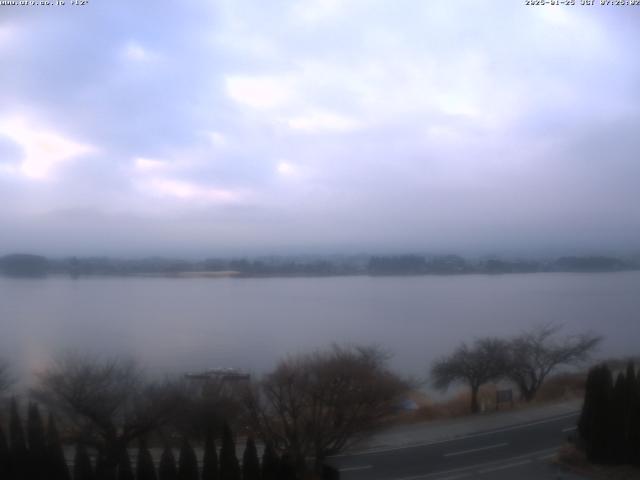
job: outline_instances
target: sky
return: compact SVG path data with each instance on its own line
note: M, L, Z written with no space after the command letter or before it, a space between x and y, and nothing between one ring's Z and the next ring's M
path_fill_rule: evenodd
M639 151L640 143L640 6L525 6L523 1L305 0L136 1L90 0L80 7L67 0L64 6L0 6L0 254L24 250L49 255L155 255L210 256L230 254L379 252L500 253L640 251Z

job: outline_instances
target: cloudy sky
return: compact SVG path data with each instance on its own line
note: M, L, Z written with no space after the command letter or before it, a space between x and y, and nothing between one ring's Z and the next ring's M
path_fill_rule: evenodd
M527 7L520 1L291 0L151 1L90 0L86 6L72 6L0 6L0 253L29 250L52 255L83 254L127 254L208 255L234 253L430 251L434 252L637 251L640 240L640 56L640 7Z

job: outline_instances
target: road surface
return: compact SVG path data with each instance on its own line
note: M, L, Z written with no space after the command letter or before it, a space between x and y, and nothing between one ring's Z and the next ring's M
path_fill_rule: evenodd
M582 477L563 472L549 462L557 450L575 429L578 411L554 417L469 435L455 439L353 453L332 457L329 463L341 470L341 480L453 480L469 478L494 479L577 479Z

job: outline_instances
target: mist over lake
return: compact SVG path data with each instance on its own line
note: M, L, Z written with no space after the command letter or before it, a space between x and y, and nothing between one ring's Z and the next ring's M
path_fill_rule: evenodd
M606 336L598 356L636 354L640 330L640 272L589 274L560 273L440 276L211 279L201 278L90 277L74 279L62 275L33 280L0 277L0 355L11 361L16 375L23 380L48 363L59 350L73 349L108 355L132 355L153 373L177 373L221 366L236 367L259 373L272 368L277 360L290 353L303 352L335 342L377 343L393 354L391 365L401 373L424 377L430 362L462 341L485 335L512 335L536 323L553 321L565 324L565 334L590 330Z

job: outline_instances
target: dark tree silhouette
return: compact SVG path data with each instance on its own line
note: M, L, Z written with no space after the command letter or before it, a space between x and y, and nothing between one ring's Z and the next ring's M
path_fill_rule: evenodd
M244 386L239 382L230 382L223 378L208 378L206 382L182 382L180 386L182 398L180 406L169 426L182 436L186 436L193 442L205 442L208 433L218 434L222 431L222 427L225 422L232 422L242 414L242 399L241 394L244 390Z
M174 457L172 449L168 446L165 446L160 459L158 474L159 480L178 480L178 471L176 467L175 457Z
M136 480L133 472L131 463L129 455L127 449L124 449L119 463L118 468L117 480Z
M633 364L629 364L624 373L619 372L613 385L612 375L607 365L603 364L592 368L589 372L586 385L585 399L578 425L578 430L582 444L589 460L594 463L611 464L639 464L640 438L638 434L640 407L640 385Z
M46 446L49 469L49 480L71 480L69 469L65 457L54 417L51 412L49 415L46 439Z
M218 465L218 459L214 437L210 428L206 436L203 460L202 475L202 480L219 480Z
M610 460L614 463L623 463L626 459L627 440L626 430L627 412L626 383L624 373L618 373L612 392L610 410L609 431L609 447L611 454Z
M260 480L260 464L255 443L252 437L250 435L246 441L245 449L243 454L242 471L242 476L243 480Z
M340 473L338 469L332 466L324 464L323 468L322 477L323 480L339 480L340 478Z
M10 447L12 480L29 480L30 469L29 468L29 454L27 446L21 418L19 414L17 401L14 397L11 402L9 430L10 430Z
M156 471L152 456L143 437L139 442L138 454L137 455L136 470L137 480L156 480Z
M95 480L94 470L90 458L86 449L83 444L77 443L75 451L73 473L73 480Z
M180 450L178 472L178 478L181 480L198 480L198 464L196 455L191 445L188 440L184 437Z
M262 464L261 471L262 475L262 480L279 480L279 467L280 461L271 443L269 441L265 446L262 458Z
M633 380L629 377L629 388L635 390L634 398L635 398L634 407L632 407L631 434L631 439L630 453L632 461L631 463L637 466L640 466L640 368L638 368L636 372L635 389L633 385Z
M588 459L595 463L609 463L611 458L610 433L611 409L613 384L611 370L605 365L601 365L592 368L589 372L585 388L585 398L578 424L578 431L583 442Z
M220 480L240 480L240 469L238 460L236 454L235 444L231 430L228 424L225 423L223 430L223 435L220 453Z
M0 424L0 478L9 478L11 464L10 463L10 456L9 447L3 430Z
M281 456L279 470L278 480L296 480L297 478L296 472L297 470L296 462L293 455L286 452Z
M509 357L506 374L517 386L523 399L528 402L534 399L539 389L549 374L562 365L576 365L586 361L602 340L600 336L588 333L577 336L558 339L557 335L562 326L551 324L545 324L534 328L516 337L509 342Z
M473 414L479 412L478 393L480 387L488 382L497 380L505 374L508 360L506 342L497 338L489 337L478 339L470 346L464 343L457 348L452 354L436 361L431 370L432 380L437 389L446 390L452 383L461 382L466 383L471 391L471 400L470 409Z
M43 479L48 475L49 471L44 427L37 403L30 402L28 406L27 417L27 434L29 457L29 464L28 469L30 479L37 480Z
M103 451L99 451L96 461L95 470L95 476L96 480L116 480L118 462L120 461L120 457L114 462L110 461L112 460L107 461L105 453Z
M629 362L625 375L625 393L624 428L625 448L624 457L627 463L640 463L640 384L638 384L634 364Z

